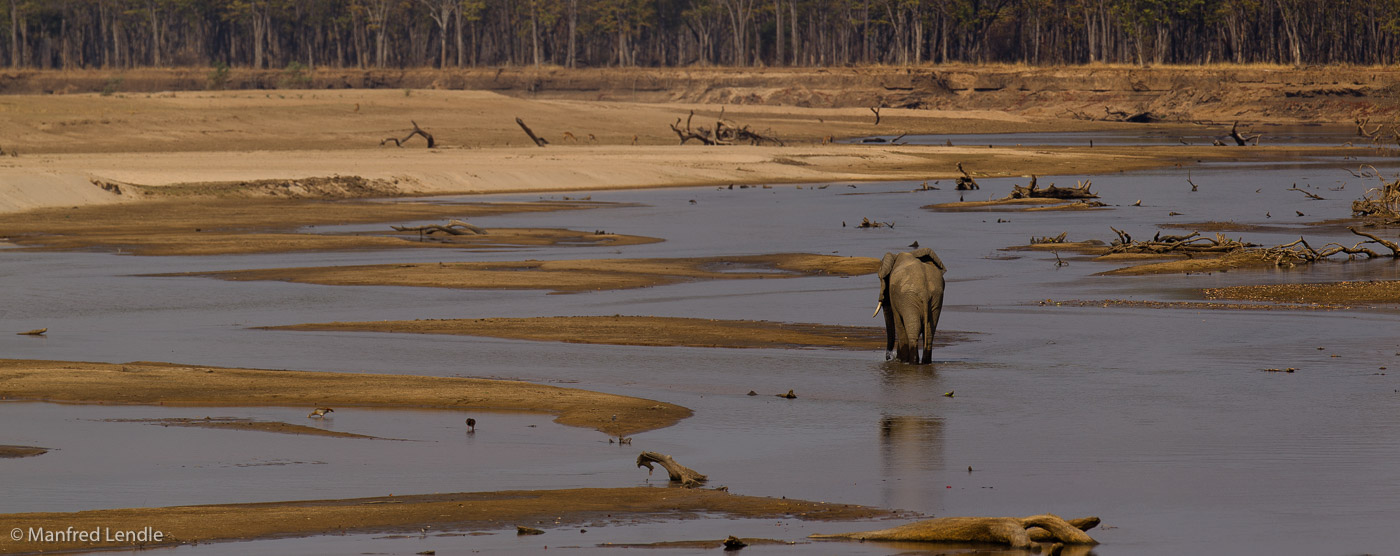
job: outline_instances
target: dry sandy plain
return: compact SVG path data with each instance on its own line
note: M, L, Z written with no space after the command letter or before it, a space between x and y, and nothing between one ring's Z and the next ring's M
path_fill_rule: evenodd
M918 71L890 68L813 70L498 70L456 72L314 72L303 89L275 89L276 72L234 72L230 90L205 90L201 70L66 73L10 72L0 97L0 237L24 249L94 249L154 255L186 255L403 247L405 237L297 235L298 226L431 219L449 212L428 204L372 205L345 199L678 186L952 178L960 162L976 177L1117 171L1213 160L1290 158L1298 147L1231 149L1203 145L1160 152L1134 147L996 147L832 143L828 140L877 135L1114 129L1136 126L1188 135L1222 134L1231 122L1349 126L1354 116L1393 117L1397 103L1384 85L1395 77L1393 70L1111 68L1048 69L955 67ZM575 389L502 382L479 385L480 400L437 399L435 378L301 373L146 364L121 365L7 360L0 367L0 392L4 397L82 403L300 405L332 404L390 407L500 408L556 414L560 422L619 435L664 426L690 415L684 407ZM305 512L295 504L120 510L66 515L73 524L96 518L115 527L164 515L177 542L419 526L472 498L472 512L446 520L497 525L542 514L576 516L622 506L638 513L688 510L768 517L818 509L825 517L882 516L882 511L740 497L716 492L624 489L436 496L385 507L372 500L307 502L319 512L293 529L278 525L287 511ZM708 333L702 345L736 345L739 339L771 345L878 346L879 330L825 330L764 325L628 321L616 336L641 327L674 326L682 337ZM670 126L693 113L697 124L723 117L783 139L784 146L681 146ZM614 270L601 286L580 273L577 287L634 287L652 280L715 279L696 265L663 275L643 264ZM512 230L491 237L492 247L570 242L638 243L654 238ZM200 387L133 392L131 384L158 382L172 373L197 377ZM810 263L805 272L870 273L873 260ZM480 215L518 210L584 210L590 204L583 198L546 207L476 205ZM403 323L403 332L471 334L471 323ZM1130 124L1094 118L1108 109L1156 114L1159 124ZM1298 299L1309 291L1212 292L1219 297ZM436 138L432 149L416 136L399 148L380 140L407 135L414 121ZM514 118L519 117L551 143L543 148L530 144ZM245 277L338 283L326 270L315 276ZM537 325L517 321L515 338L540 338ZM601 416L621 412L638 414L621 430ZM394 323L309 325L384 330ZM2 515L9 524L49 518L53 515ZM214 529L209 516L242 515ZM41 548L12 543L4 552ZM13 455L30 455L25 447L5 447ZM869 106L884 104L878 124Z

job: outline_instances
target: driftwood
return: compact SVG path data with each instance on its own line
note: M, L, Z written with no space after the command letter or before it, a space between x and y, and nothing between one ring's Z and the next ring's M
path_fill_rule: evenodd
M381 140L380 147L389 142L393 142L396 146L401 147L409 140L416 135L424 137L427 142L427 148L434 148L436 144L433 136L420 128L416 122L411 120L413 127L409 134L402 139L391 137Z
M41 336L46 334L48 328L44 328L36 329L18 333L16 334L18 335Z
M962 542L982 542L1003 544L1016 548L1030 548L1033 542L1055 542L1091 545L1098 543L1084 532L1098 525L1100 521L1096 516L1067 521L1050 513L1023 518L1003 517L951 517L931 519L888 529L828 535L814 534L811 538L889 541Z
M962 175L963 176L957 178L955 182L956 183L955 190L975 190L981 188L963 167L962 162L957 162L957 168Z
M880 227L894 228L894 222L885 222L873 221L867 218L863 218L861 223L855 227L860 228L882 228Z
M515 119L516 122L533 142L539 147L543 147L547 145L548 141L542 137L538 137L523 121L521 118L517 117Z
M685 120L685 128L680 127L681 119L679 118L669 127L679 136L680 144L684 144L690 140L696 140L706 145L731 145L745 142L751 145L760 145L768 143L784 146L784 142L769 131L765 132L756 132L746 125L741 126L734 122L723 118L723 109L713 128L698 126L692 127L693 109Z
M1138 253L1157 254L1180 253L1184 254L1203 253L1224 253L1257 246L1237 240L1226 238L1221 234L1217 234L1215 238L1202 237L1198 231L1187 235L1161 235L1159 231L1152 240L1142 241L1134 241L1129 234L1116 228L1110 227L1119 237L1111 243L1109 253Z
M452 235L485 235L488 233L486 229L463 221L454 219L449 222L448 225L428 225L412 227L402 226L390 226L393 230L401 232L418 232L422 235L429 235L440 232Z
M647 467L649 475L654 471L653 463L661 465L667 471L670 481L677 482L686 487L695 487L708 480L706 476L688 468L676 463L671 456L653 452L641 452L637 459L637 467Z
M1053 183L1046 188L1042 189L1038 188L1036 176L1032 175L1029 185L1025 187L1013 185L1013 190L1009 198L1015 199L1030 198L1077 199L1095 199L1100 197L1090 191L1091 182L1079 182L1077 186L1065 188L1056 187Z
M871 107L870 110L874 113L875 117L874 124L872 125L879 125L881 117L880 112L880 107Z
M1251 141L1253 141L1256 147L1262 134L1256 134L1252 136L1242 135L1238 130L1238 121L1235 121L1230 132L1230 137L1235 141L1238 146L1246 146Z
M1067 237L1067 232L1063 232L1057 236L1048 236L1038 237L1032 236L1029 243L1033 245L1042 244L1053 244L1064 243Z

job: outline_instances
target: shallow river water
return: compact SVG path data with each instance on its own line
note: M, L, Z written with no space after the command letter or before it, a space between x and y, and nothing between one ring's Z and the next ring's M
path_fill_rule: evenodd
M666 242L620 248L574 247L481 252L438 249L258 256L138 257L112 254L0 252L1 331L49 327L48 337L0 335L0 354L7 358L124 362L141 360L244 367L512 378L659 399L695 409L694 417L618 448L600 433L558 426L541 416L478 413L478 433L466 436L457 412L339 410L319 426L398 440L341 439L156 426L110 419L228 416L306 423L305 409L120 407L0 402L0 443L52 447L43 457L1 461L0 513L515 489L660 485L632 464L639 449L667 453L735 493L874 505L940 516L1055 514L1103 517L1098 555L1387 553L1395 549L1391 531L1400 518L1400 338L1396 306L1345 311L1161 309L1043 304L1041 300L1195 300L1199 288L1236 284L1400 278L1395 261L1321 263L1308 268L1144 277L1095 276L1115 265L1040 252L1002 250L1066 231L1070 240L1115 238L1110 226L1148 238L1164 224L1230 220L1269 228L1227 235L1270 246L1305 235L1313 245L1361 239L1306 224L1349 215L1349 204L1377 181L1352 177L1358 161L1316 159L1284 165L1216 164L1191 168L1192 193L1185 169L1040 178L1063 186L1089 178L1110 209L1072 212L930 212L920 206L959 199L948 179L935 191L911 193L918 181L594 192L591 199L638 206L473 219L488 227L557 227L654 236ZM582 294L310 285L144 276L153 273L309 265L611 257L679 257L797 252L879 257L915 242L935 249L950 268L942 330L966 332L967 339L935 350L933 366L887 363L880 352L621 347L426 335L265 331L255 326L350 320L625 314L875 325L876 277L724 281ZM714 519L627 523L561 524L542 537L441 534L334 536L180 547L171 553L392 553L484 551L599 550L596 544L752 536L800 541L792 546L750 547L745 553L902 553L921 550L908 545L805 543L807 533L882 528L890 524ZM999 197L1026 179L984 179L967 201ZM550 194L462 198L467 201L540 199ZM1327 199L1318 202L1288 189L1294 183ZM894 228L857 229L866 216ZM795 401L774 397L792 388Z

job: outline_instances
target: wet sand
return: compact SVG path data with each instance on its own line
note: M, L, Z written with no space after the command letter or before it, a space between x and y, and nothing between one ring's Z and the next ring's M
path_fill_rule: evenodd
M993 212L1020 212L1058 210L1086 210L1106 208L1108 207L1096 206L1074 200L1039 198L1006 198L984 201L965 201L928 205L921 208L935 212L974 212L978 211Z
M516 524L543 528L589 520L608 519L623 522L636 519L685 518L706 514L718 514L733 517L816 520L849 520L895 516L891 511L851 505L733 495L718 490L640 487L620 488L518 491L397 496L336 500L101 510L67 513L29 513L0 515L5 524L26 533L23 541L0 543L0 554L48 551L114 549L369 531L417 531L425 526L440 530L481 530L513 535ZM69 526L78 531L102 530L98 542L35 542L27 538L30 530L66 531ZM141 531L148 527L163 534L160 541L138 542L107 541L107 537L121 531Z
M1203 289L1202 293L1208 299L1263 301L1282 303L1299 303L1341 305L1394 304L1400 303L1400 281L1342 281L1329 283L1253 285Z
M200 418L121 419L107 419L106 422L130 422L164 426L203 428L221 430L239 430L265 432L283 434L324 436L342 438L379 439L379 437L293 424L282 422L259 421L245 418L213 417Z
M395 321L341 322L267 327L273 330L392 332L401 333L466 335L516 339L616 345L745 348L821 348L859 350L880 350L885 346L884 327L858 327L803 323L791 323L638 316L570 317L458 319ZM950 333L940 330L940 341L947 342Z
M17 458L37 456L48 452L47 448L27 446L4 445L0 445L0 458Z
M581 260L369 265L246 270L208 273L181 273L174 276L205 276L234 281L270 280L328 285L381 285L467 289L546 290L558 293L638 288L703 280L772 279L817 275L856 276L877 272L879 261L873 258L806 254L768 255L674 259L603 259Z
M594 429L612 435L623 435L667 427L691 415L689 408L645 399L521 382L465 378L239 369L143 362L120 364L52 361L0 360L0 398L70 403L211 406L268 406L319 407L353 406L357 407L519 411L557 415L556 423Z
M409 202L390 203L320 199L233 199L196 197L114 205L94 205L32 210L18 213L0 213L0 236L15 245L36 250L67 250L96 249L143 255L210 255L405 248L410 247L451 247L473 249L559 245L632 245L661 241L653 238L556 229L494 229L483 235L454 236L393 231L388 224L409 221L432 221L446 226L448 220L507 214L600 208L616 205L581 201L545 201L525 203L486 203L440 204ZM316 226L385 223L379 233L319 233Z

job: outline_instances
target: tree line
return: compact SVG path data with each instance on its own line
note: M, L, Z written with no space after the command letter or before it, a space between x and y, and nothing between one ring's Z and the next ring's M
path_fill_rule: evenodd
M1400 0L0 0L9 2L2 28L9 40L0 42L0 58L13 68L115 68L189 66L273 68L296 67L442 67L546 65L574 67L729 65L738 66L815 66L968 62L996 62L1044 65L1099 63L1159 64L1272 63L1299 65L1338 63L1390 64L1400 50Z

